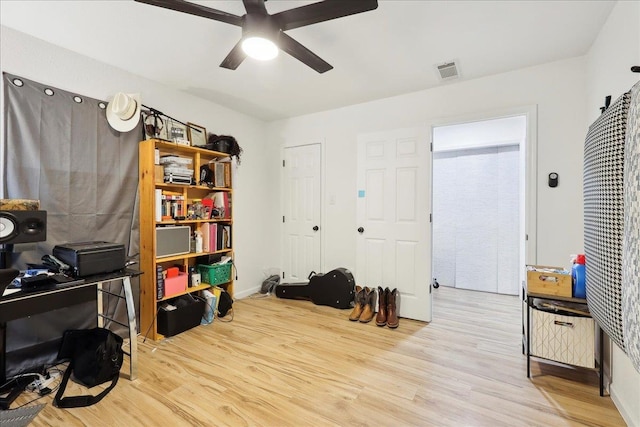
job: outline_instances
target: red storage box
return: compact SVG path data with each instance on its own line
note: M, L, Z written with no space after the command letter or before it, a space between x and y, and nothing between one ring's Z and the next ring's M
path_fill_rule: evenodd
M166 278L164 286L165 292L164 291L165 298L186 291L188 283L188 277L187 273L180 272L178 276L170 278Z

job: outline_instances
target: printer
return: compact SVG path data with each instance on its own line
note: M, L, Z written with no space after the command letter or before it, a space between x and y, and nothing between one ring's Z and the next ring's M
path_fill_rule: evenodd
M68 243L54 246L52 255L70 266L72 274L76 277L85 277L95 275L108 273L121 270L125 268L126 261L125 248L123 244L113 243L101 241L94 241L90 242Z

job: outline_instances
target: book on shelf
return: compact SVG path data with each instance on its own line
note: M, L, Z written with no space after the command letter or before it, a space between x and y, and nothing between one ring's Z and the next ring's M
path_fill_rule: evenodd
M211 223L209 224L210 228L210 252L214 252L218 250L217 246L218 224L216 223Z
M219 249L229 249L232 247L231 234L231 226L229 225L225 225L221 228L223 228L223 238L222 247Z
M184 195L181 193L164 190L161 190L161 204L160 211L162 220L170 220L177 217L181 217L186 215L186 209ZM158 194L156 189L156 198Z
M199 229L201 233L203 242L203 252L209 252L211 251L210 242L210 228L208 223L204 223L200 225Z
M223 227L221 223L217 230L216 239L216 250L220 250L224 249L224 225Z
M156 222L158 222L162 221L163 206L162 191L161 189L155 189L155 218Z
M161 265L157 263L156 268L156 299L159 300L163 298L164 296L165 291L164 282L163 269Z

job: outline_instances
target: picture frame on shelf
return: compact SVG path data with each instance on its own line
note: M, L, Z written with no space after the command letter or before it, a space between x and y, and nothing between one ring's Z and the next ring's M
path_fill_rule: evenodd
M169 140L177 144L184 145L190 145L188 137L187 126L181 123L174 120L169 120L168 134Z
M143 113L143 120L145 136L145 139L158 139L167 140L167 121L158 115L148 114Z
M206 128L202 126L189 122L187 122L188 127L187 132L188 130L188 137L191 146L198 147L202 147L206 146L207 140L207 135Z

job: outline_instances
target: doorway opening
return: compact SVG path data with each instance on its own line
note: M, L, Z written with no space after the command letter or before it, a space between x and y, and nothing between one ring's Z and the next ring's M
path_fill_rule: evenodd
M527 237L535 235L531 225L536 223L530 213L533 207L530 181L535 173L531 159L535 148L531 112L525 112L520 114L432 126L433 153L432 158L432 273L434 284L464 289L512 295L518 295L524 278L524 266L531 252L530 244L536 244Z

